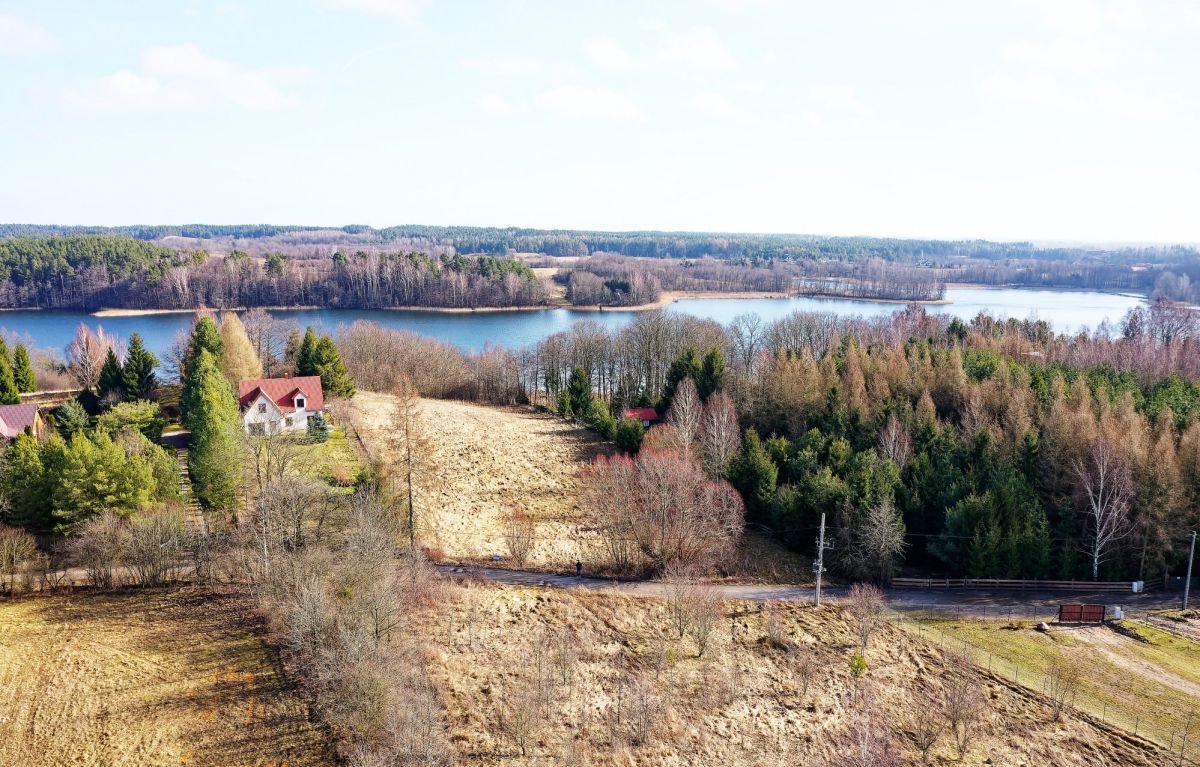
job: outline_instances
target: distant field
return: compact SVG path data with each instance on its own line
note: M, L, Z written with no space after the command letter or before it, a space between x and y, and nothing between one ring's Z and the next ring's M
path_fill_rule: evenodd
M0 765L64 765L116 767L149 765L276 766L330 765L323 733L308 720L306 702L284 683L270 653L255 630L257 623L247 602L232 596L150 592L109 595L48 596L0 603L0 739Z

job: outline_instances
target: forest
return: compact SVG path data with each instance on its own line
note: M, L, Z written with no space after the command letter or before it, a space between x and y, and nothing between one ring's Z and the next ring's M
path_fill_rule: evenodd
M682 233L596 233L450 227L397 227L379 230L358 226L331 229L261 226L119 227L114 228L0 225L0 308L176 308L316 305L349 308L428 306L460 308L545 305L550 297L528 265L566 268L567 300L576 305L630 306L654 302L661 290L770 291L900 301L940 301L949 282L1138 292L1182 302L1200 302L1200 253L1183 246L1131 248L1041 248L1030 244Z
M223 257L211 256L204 250L180 251L131 238L102 235L75 235L63 237L0 240L0 308L176 308L314 305L347 308L384 308L394 306L433 306L458 307L538 305L546 302L545 288L525 264L510 258L482 255L433 255L417 252L333 254L303 259L272 252L261 259L236 248Z
M610 437L626 450L695 454L700 460L681 469L733 484L745 502L747 525L770 532L800 551L810 552L822 512L837 538L837 564L844 576L885 581L901 569L975 577L1114 579L1154 578L1180 563L1184 533L1200 518L1200 319L1187 309L1164 300L1130 313L1120 326L1070 338L1053 334L1043 322L977 318L968 323L927 314L917 305L876 320L801 312L769 325L754 315L741 315L727 328L696 318L650 312L615 333L584 320L524 351L494 348L469 356L437 341L360 322L343 330L337 340L349 370L363 388L383 388L398 377L408 377L424 395L504 403L539 402ZM654 405L667 423L642 434L640 423L621 420L625 407ZM730 407L741 434L732 456L727 425L718 440L702 424L727 422ZM671 412L679 387L697 392L686 417ZM674 464L649 464L662 475Z

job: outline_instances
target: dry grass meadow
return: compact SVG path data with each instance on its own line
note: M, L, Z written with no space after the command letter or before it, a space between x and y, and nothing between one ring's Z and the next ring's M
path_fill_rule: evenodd
M590 573L603 569L606 557L604 543L579 500L579 471L586 462L615 449L588 430L554 416L524 408L502 408L447 400L421 399L422 424L432 446L432 465L418 485L418 538L422 544L451 562L489 561L493 553L506 557L504 515L518 504L535 519L535 541L526 568L569 572L578 557ZM742 552L740 578L764 582L803 583L811 579L811 564L764 537L747 534ZM362 391L354 397L350 418L375 460L394 461L399 447L392 424L395 397Z
M6 694L0 705L0 766L69 765L107 767L155 765L190 765L275 767L331 764L323 731L309 721L307 702L285 682L263 638L251 604L241 597L175 591L33 597L0 602L0 687Z
M838 608L788 604L764 611L760 603L727 602L702 658L692 638L678 639L663 600L572 590L543 590L469 582L458 589L454 605L425 617L431 649L430 672L443 695L451 740L462 765L726 765L920 764L920 757L905 735L925 693L936 696L947 672L942 651L932 642L887 625L869 643L866 674L855 680L848 661L855 648L853 625ZM1154 746L1094 720L1071 715L1056 723L1044 696L983 672L977 678L987 706L977 734L961 762L949 736L944 733L930 753L932 764L993 765L1162 765L1167 756ZM899 762L853 761L863 732L892 733ZM535 711L530 723L520 712Z

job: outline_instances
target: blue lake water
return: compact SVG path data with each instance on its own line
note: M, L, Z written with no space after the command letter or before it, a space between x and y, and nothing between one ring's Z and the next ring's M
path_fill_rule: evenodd
M368 320L438 338L469 351L477 351L490 344L517 347L527 346L547 335L566 329L577 320L588 319L610 328L622 327L637 316L636 312L614 310L600 312L563 309L452 314L432 312L389 310L319 310L277 310L275 316L328 332L357 320ZM1073 333L1084 327L1093 329L1106 319L1115 325L1128 310L1146 301L1141 296L1079 291L971 288L947 288L948 304L927 306L927 312L953 315L968 320L984 310L998 317L1035 318L1047 320L1058 332ZM129 317L96 317L80 312L21 310L0 313L0 331L12 332L42 348L64 349L80 323L101 328L127 339L133 332L140 332L149 348L161 357L179 331L191 325L191 314L164 314ZM826 311L846 315L876 316L889 314L903 308L899 305L842 299L792 298L778 299L684 299L669 305L666 312L690 314L725 324L741 313L753 312L770 322L796 311Z

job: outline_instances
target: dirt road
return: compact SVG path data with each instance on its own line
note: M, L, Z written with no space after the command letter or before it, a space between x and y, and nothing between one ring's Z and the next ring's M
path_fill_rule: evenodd
M1174 596L1160 593L1120 594L1109 592L1046 592L1016 591L906 590L894 589L886 591L886 599L893 610L914 610L929 609L940 612L954 612L973 617L1002 617L1006 614L1022 618L1051 617L1062 602L1082 602L1122 606L1127 612L1160 609L1174 603ZM475 578L514 585L603 590L638 596L662 596L663 584L655 581L622 581L604 578L580 577L494 568L446 566L437 567L445 576ZM733 600L811 602L815 595L813 587L792 585L716 584L724 598ZM836 600L845 596L847 589L843 586L826 586L822 594Z

